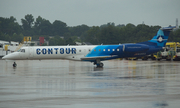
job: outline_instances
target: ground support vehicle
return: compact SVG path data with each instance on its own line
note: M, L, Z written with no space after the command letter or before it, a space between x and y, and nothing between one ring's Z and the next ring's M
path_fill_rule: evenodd
M173 57L174 62L175 61L180 60L180 44L178 44L176 48L175 55Z
M176 52L177 44L179 44L179 42L167 42L166 45L163 50L160 51L154 54L153 55L152 59L153 61L153 57L157 60L166 59L168 61L175 58Z

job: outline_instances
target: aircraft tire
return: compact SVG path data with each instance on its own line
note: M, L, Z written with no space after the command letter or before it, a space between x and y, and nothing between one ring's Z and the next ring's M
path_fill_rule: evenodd
M171 61L171 59L166 59L166 61Z
M102 63L98 64L96 64L98 68L101 68L105 65Z
M178 61L178 59L176 58L174 59L172 60L174 61Z
M149 58L145 57L141 60L147 60Z
M162 59L157 59L159 61Z
M151 60L156 60L156 58L155 57L151 57Z
M103 67L105 65L102 63L100 63L100 67Z
M133 60L138 60L138 58L134 58Z

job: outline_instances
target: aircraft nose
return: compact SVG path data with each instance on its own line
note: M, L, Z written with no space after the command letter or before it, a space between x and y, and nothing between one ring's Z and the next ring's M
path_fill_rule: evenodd
M5 60L6 59L11 59L12 57L12 55L11 54L7 54L9 55L5 55L5 56L1 58Z
M5 55L3 58L2 56L2 59L6 59Z
M5 56L1 58L4 60L10 60L17 59L18 55L17 57L17 54L13 53L11 54L5 55Z

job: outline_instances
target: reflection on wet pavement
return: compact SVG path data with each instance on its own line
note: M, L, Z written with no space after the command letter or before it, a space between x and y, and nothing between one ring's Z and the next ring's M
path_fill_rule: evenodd
M122 107L131 108L135 106L138 108L163 108L168 107L179 108L180 106L179 101L180 103L180 62L170 61L134 61L120 60L116 59L118 60L104 61L105 67L103 68L98 68L94 67L91 63L85 62L74 61L64 60L41 60L43 61L35 60L20 60L15 62L19 65L14 69L12 66L13 61L8 61L0 60L0 107L11 108L18 107L16 108L33 107L48 107L50 108L55 107L74 108L85 107L89 108L93 107L97 108Z

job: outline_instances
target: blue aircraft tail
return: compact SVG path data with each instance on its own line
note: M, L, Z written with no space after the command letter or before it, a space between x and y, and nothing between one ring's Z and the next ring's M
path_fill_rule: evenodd
M157 33L151 40L144 42L138 43L141 44L145 44L158 46L163 47L165 46L169 36L170 31L177 26L170 26L172 27L168 27L160 28Z

